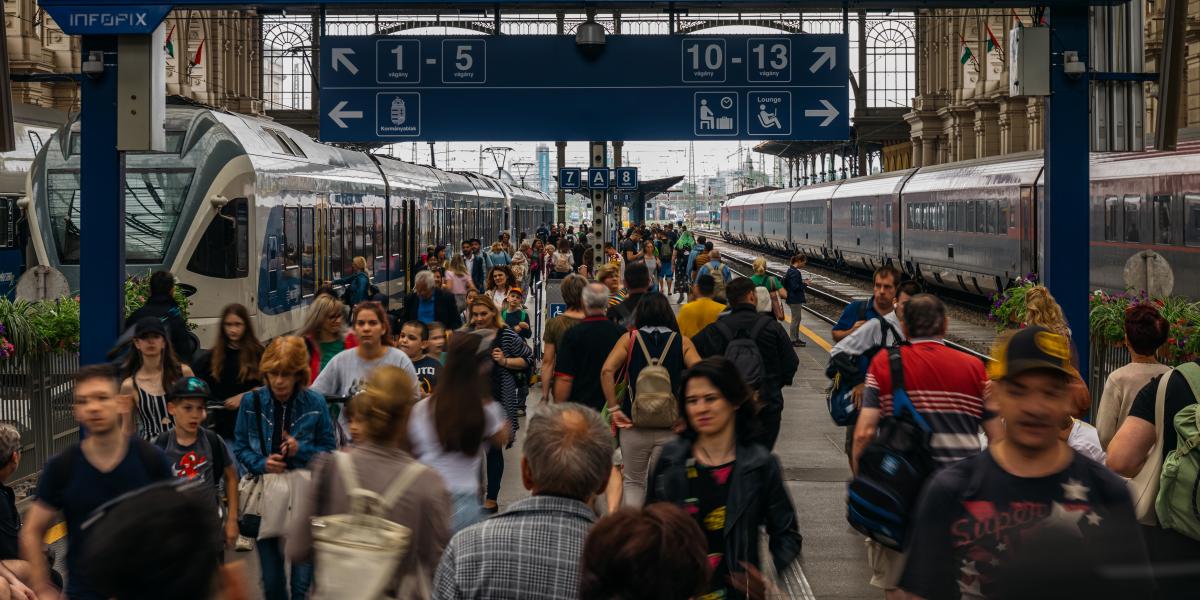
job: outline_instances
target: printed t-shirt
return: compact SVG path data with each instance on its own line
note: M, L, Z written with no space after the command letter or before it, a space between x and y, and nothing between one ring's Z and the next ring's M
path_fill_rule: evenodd
M603 409L605 401L600 384L600 371L604 362L624 333L622 329L602 316L591 316L566 332L557 351L555 366L555 377L563 376L572 378L570 401L588 406L598 411Z
M942 469L926 484L912 524L913 535L906 564L899 588L926 599L1047 598L1150 598L1147 582L1136 574L1127 579L1104 577L1106 569L1118 568L1148 573L1146 553L1134 514L1128 489L1123 480L1100 465L1075 452L1066 469L1046 477L1024 478L1007 473L988 451ZM1047 594L1049 585L1060 592Z
M449 493L470 493L478 491L480 469L487 444L485 441L473 456L458 452L448 452L444 450L435 426L431 399L423 399L414 405L408 424L408 435L414 458L437 471L442 477ZM484 439L488 438L497 434L507 423L507 417L501 404L494 401L484 405Z
M155 445L162 449L170 462L173 476L186 481L202 480L212 490L214 498L218 498L224 479L224 473L215 471L214 466L232 467L236 464L227 447L221 443L219 448L214 448L202 427L197 432L196 440L192 444L184 446L178 443L177 430L166 431L155 441ZM213 457L216 451L223 455L219 461Z
M385 352L379 358L369 361L362 359L356 349L342 350L322 370L311 386L314 391L329 396L340 396L351 397L359 391L363 380L377 367L388 365L399 367L408 373L413 383L413 393L417 395L420 391L418 378L412 362L401 350L393 347L385 347Z
M88 533L81 527L95 509L124 494L171 477L171 467L165 455L158 448L138 449L137 444L149 444L137 438L131 438L124 457L118 465L107 473L99 471L87 460L78 444L74 445L48 461L40 477L36 494L39 501L62 514L67 524L67 571L70 575L66 590L68 596L73 599L81 598L100 600L101 596L91 589L81 563ZM143 454L156 458L151 464L146 464ZM63 458L67 456L72 458L68 461Z
M684 508L699 524L706 538L710 571L709 585L706 593L698 596L698 600L722 600L730 593L727 589L728 567L724 559L725 549L725 539L724 530L726 521L730 479L734 468L734 461L714 468L696 463L687 469L689 497L685 502Z
M432 392L436 385L442 364L436 359L431 356L426 355L414 362L414 366L420 386L421 392L421 397L428 397Z
M956 461L979 453L981 449L979 434L981 423L992 416L985 411L983 397L987 376L981 361L946 346L938 340L918 339L900 349L903 368L905 389L917 411L928 423L932 431L931 444L933 458L941 463ZM889 353L881 351L872 358L867 376L863 407L880 409L883 417L892 414L892 386Z

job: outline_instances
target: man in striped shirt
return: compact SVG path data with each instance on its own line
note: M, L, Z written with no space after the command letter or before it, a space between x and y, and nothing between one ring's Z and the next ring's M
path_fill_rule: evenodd
M984 391L988 377L983 364L979 359L948 347L942 341L948 326L944 302L930 294L919 294L909 299L899 311L899 320L908 343L900 348L905 388L916 409L932 429L931 444L932 456L942 466L978 454L981 450L979 435L982 428L994 440L1002 429L984 403ZM874 440L881 416L892 412L892 384L888 354L880 351L872 360L868 370L862 408L854 433L852 465L856 468L861 452ZM885 598L900 597L897 585L904 566L904 555L868 541L868 561L875 572L871 584L885 590Z

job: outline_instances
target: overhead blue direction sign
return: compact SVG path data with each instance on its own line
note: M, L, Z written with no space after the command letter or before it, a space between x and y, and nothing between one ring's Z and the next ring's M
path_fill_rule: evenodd
M637 189L638 185L638 169L635 167L619 167L615 169L615 188L622 190L630 190Z
M573 190L581 188L581 169L577 168L562 168L559 172L559 176L558 187L562 189L569 189Z
M320 46L320 137L326 141L358 142L435 140L442 141L581 139L665 140L724 139L840 140L849 138L848 43L845 35L802 34L798 35L658 36L609 36L598 57L582 55L573 36L508 36L467 38L450 36L323 36Z

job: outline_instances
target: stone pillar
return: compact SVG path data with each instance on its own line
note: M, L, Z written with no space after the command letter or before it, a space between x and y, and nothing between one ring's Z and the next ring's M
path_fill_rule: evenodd
M985 99L975 99L968 104L974 109L974 121L975 145L974 156L980 158L1000 154L999 120L997 102Z
M1001 154L1007 154L1025 151L1029 149L1028 127L1028 119L1026 109L1026 101L1022 98L1005 98L1000 101L998 117L1000 126L1001 146Z
M1027 130L1028 138L1027 150L1039 150L1043 149L1044 132L1043 121L1043 111L1044 103L1041 98L1030 98L1027 104L1026 111L1028 126Z

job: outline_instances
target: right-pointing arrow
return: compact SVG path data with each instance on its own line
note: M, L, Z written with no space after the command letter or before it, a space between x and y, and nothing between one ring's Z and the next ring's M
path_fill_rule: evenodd
M816 73L824 64L828 63L830 71L836 67L836 47L816 47L811 52L820 54L819 58L810 66L810 73Z
M363 111L347 111L343 110L349 102L344 100L338 103L327 115L337 124L339 128L345 129L349 127L342 119L358 119L363 117Z
M824 117L824 121L819 124L820 127L826 127L835 120L840 113L832 103L822 98L820 102L826 108L822 109L806 109L804 113L805 117Z
M355 55L355 50L348 48L340 48L336 47L332 49L332 68L335 72L339 70L339 64L344 65L347 70L353 75L357 75L358 69L350 60L348 56Z

